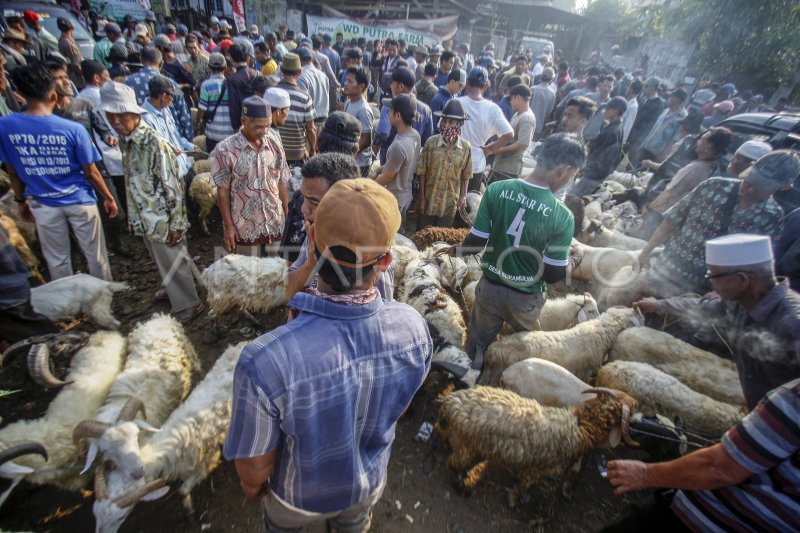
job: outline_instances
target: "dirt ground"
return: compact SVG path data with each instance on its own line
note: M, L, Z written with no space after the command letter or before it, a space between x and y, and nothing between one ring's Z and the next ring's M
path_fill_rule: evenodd
M550 483L531 491L528 500L512 510L507 507L505 495L512 481L506 472L490 471L469 498L453 491L443 467L445 456L437 447L435 437L427 442L417 442L415 438L421 423L434 421L439 384L427 383L414 400L408 412L399 422L385 493L375 510L372 530L382 532L421 531L457 533L496 531L551 531L555 532L594 531L618 517L630 503L645 503L650 494L615 497L607 481L600 476L598 465L602 458L638 457L637 452L630 450L593 452L585 457L571 499L566 499ZM260 506L243 498L233 464L224 461L192 494L194 515L185 511L175 483L169 494L158 501L140 503L120 529L126 532L157 531L185 532L196 531L261 531ZM50 486L36 486L22 482L0 509L0 528L4 531L35 531L84 532L94 529L91 486L79 493L66 492ZM117 256L110 258L115 279L129 283L131 290L115 294L114 313L122 322L122 331L127 334L135 324L156 312L169 312L168 303L152 303L152 296L160 282L156 268L138 239L126 238L138 256L130 260ZM227 345L256 336L283 323L286 311L279 309L259 319L263 327L259 328L238 313L231 313L214 321L204 315L188 325L186 330L198 353L205 373ZM214 246L221 241L220 236L203 237L193 233L188 248L201 270L214 260ZM213 214L209 225L213 232L221 226ZM89 331L96 328L82 321L77 327ZM321 524L308 529L313 532L325 531Z

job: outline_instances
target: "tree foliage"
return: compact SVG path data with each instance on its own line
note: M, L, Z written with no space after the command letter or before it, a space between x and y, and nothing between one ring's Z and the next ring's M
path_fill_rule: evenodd
M800 3L795 0L674 0L657 3L645 2L639 3L634 0L594 0L588 4L582 14L607 25L622 37L641 36L659 36L671 39L677 39L696 44L696 50L691 60L692 65L714 77L724 78L733 74L744 74L758 82L760 86L775 88L781 83L794 82L800 69Z
M697 45L692 60L693 65L702 68L719 77L737 73L759 78L761 82L770 85L793 81L800 62L800 29L800 4L793 0L676 0L664 11L665 27L667 32Z

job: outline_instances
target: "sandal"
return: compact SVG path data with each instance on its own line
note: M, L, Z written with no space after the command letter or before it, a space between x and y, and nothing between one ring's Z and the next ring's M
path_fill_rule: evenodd
M198 305L181 311L175 314L178 321L184 324L189 322L205 311L205 306L203 303L199 303Z

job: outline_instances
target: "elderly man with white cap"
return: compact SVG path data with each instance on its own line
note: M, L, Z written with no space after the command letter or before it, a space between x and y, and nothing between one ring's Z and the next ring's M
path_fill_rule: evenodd
M777 191L790 187L800 173L800 159L795 152L788 150L776 150L767 154L740 175L742 180L723 178L709 178L676 203L663 214L663 220L640 254L639 263L644 266L654 248L664 243L664 248L645 273L643 282L638 291L637 296L671 297L687 293L705 293L710 287L708 279L704 277L703 248L705 242L716 237L734 233L751 233L776 237L781 234L783 226L783 212L772 196Z
M716 329L731 349L748 408L752 409L767 392L789 380L800 377L800 294L790 289L788 280L776 280L771 239L766 236L747 234L733 234L709 240L705 245L707 270L705 276L716 294L708 298L685 296L659 300L648 297L633 304L644 312L675 315L690 323L693 328Z
M129 224L134 234L143 237L145 246L158 267L162 280L163 290L156 293L156 300L168 296L173 312L182 323L194 318L205 309L196 292L192 272L195 268L187 248L185 234L189 227L184 198L184 191L179 178L177 161L174 150L167 141L141 118L147 111L138 105L134 90L125 84L117 82L108 82L101 89L101 111L105 112L111 126L121 138L120 143L127 195L127 207Z
M270 128L272 113L270 105L261 97L252 96L242 100L242 124L239 132L218 143L211 156L211 177L218 189L218 203L223 222L225 250L239 254L261 256L264 251L271 253L277 251L283 232L288 202L288 182L290 175L280 137L276 131Z

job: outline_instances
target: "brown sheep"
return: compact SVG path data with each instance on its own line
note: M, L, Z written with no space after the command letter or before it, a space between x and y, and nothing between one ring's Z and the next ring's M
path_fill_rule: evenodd
M453 228L429 227L418 231L410 238L421 252L422 251L437 242L443 242L452 245L461 243L469 232L469 228Z
M0 210L0 225L8 236L9 242L15 249L28 267L30 271L29 277L44 285L45 281L38 269L39 267L39 261L20 232L14 220L7 216Z
M436 424L438 435L449 444L451 451L447 461L447 466L457 488L468 490L478 482L485 465L478 462L483 460L505 467L516 479L515 486L508 496L509 507L515 507L520 496L543 478L563 478L585 453L594 448L618 445L621 438L627 445L638 446L628 435L629 417L637 408L636 400L622 392L603 388L592 388L584 392L596 395L572 407L547 407L503 388L479 387L453 392L443 400Z

